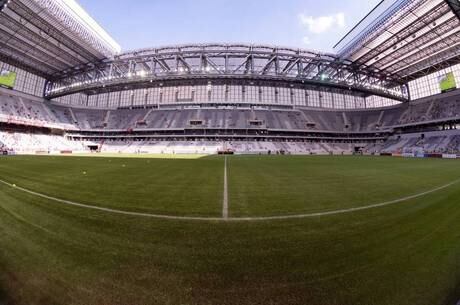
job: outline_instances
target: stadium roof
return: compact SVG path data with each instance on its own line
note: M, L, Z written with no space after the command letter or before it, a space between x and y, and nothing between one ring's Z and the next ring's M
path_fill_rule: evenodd
M0 0L0 60L45 77L48 81L46 97L52 98L78 92L92 94L103 91L137 88L158 81L181 79L214 79L233 78L255 80L298 81L321 86L353 90L407 101L407 93L402 86L411 80L453 64L460 62L460 0L384 0L336 45L337 54L327 54L319 52L262 45L228 44L199 44L140 50L120 54L120 46L73 0Z
M341 58L345 58L354 62L383 70L404 82L412 80L460 62L460 0L383 0L378 6L337 44L335 48Z
M371 95L375 94L404 101L408 98L401 90L402 83L379 70L361 65L357 65L347 60L340 59L336 55L316 52L308 50L286 48L264 45L228 44L191 44L185 45L141 50L122 54L99 62L85 68L74 69L60 74L58 80L49 83L46 92L47 97L52 98L79 92L90 94L146 87L166 81L177 80L200 80L243 79L251 81L256 80L287 82L297 82L325 87L330 87L358 91Z
M121 48L77 3L73 0L0 0L0 60L14 65L47 78L51 78L53 74L72 68L112 56L120 52Z

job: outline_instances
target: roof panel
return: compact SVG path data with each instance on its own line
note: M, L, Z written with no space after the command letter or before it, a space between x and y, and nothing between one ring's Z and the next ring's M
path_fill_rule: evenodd
M458 34L460 30L460 20L454 13L450 4L451 0L385 0L386 7L376 20L364 20L370 25L366 27L361 26L360 31L355 30L342 40L338 47L339 57L351 60L358 64L362 64L384 70L396 77L402 79L410 79L421 71L443 66L442 60L452 64L452 60L460 56L460 52L456 47L459 41Z
M7 56L3 54L4 61L19 61L28 58L22 66L26 70L38 72L50 80L54 74L79 66L84 66L89 63L96 62L119 53L121 47L73 0L13 0L0 11L0 25L4 29L0 38L0 49L8 47L13 55ZM0 0L0 7L6 1Z

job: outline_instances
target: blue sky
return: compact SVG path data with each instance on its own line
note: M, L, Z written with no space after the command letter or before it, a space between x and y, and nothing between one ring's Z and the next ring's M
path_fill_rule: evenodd
M381 0L217 0L141 0L125 1L103 0L77 0L115 39L125 51L134 49L175 44L213 42L224 42L261 43L284 46L297 47L326 51L332 51L333 45L373 8Z

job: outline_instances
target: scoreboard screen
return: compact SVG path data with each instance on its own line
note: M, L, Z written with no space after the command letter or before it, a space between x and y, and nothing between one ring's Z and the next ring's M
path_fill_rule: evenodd
M457 88L455 76L454 76L453 72L449 72L449 73L439 77L439 83L441 91L442 93L447 92L453 90Z
M5 70L1 70L3 71L0 71L0 86L6 87L11 89L14 88L16 82L16 78L17 74L14 72Z

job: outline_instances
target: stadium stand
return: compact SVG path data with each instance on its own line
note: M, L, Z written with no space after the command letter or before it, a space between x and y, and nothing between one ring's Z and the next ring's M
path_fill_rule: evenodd
M158 109L151 108L129 109L96 109L69 107L43 101L37 101L14 95L0 95L0 116L4 122L22 125L57 128L66 132L66 136L56 136L22 135L18 133L1 133L3 146L21 153L41 151L56 152L70 150L76 151L89 150L81 143L92 143L104 152L131 153L215 153L227 149L237 153L339 154L347 154L359 152L361 148L366 153L397 153L420 151L432 153L458 153L460 148L458 144L459 134L455 126L448 122L459 120L460 108L459 94L450 93L439 96L390 107L362 110L328 110L302 107L287 109L272 107L234 107L226 108L216 107L190 108L171 105ZM274 136L261 139L250 137L235 139L229 138L213 139L200 138L196 131L205 131L209 134L222 135L244 136L247 131L253 131L256 136L260 136L269 130ZM298 132L313 132L307 137L290 139L286 138L278 138L284 131L294 135ZM157 131L171 132L168 139L151 140L149 132ZM371 136L367 140L359 139L348 141L349 136L354 134ZM114 132L118 138L102 137L101 132ZM424 125L424 138L420 138L420 133L415 133L413 128L419 128ZM382 132L388 133L384 139L375 139ZM145 132L131 140L133 134ZM184 135L192 136L185 140ZM329 136L321 135L328 132ZM119 139L129 135L126 139ZM329 139L335 134L335 138Z
M166 109L120 109L112 110L72 109L51 104L51 112L58 118L60 123L71 124L82 130L104 129L109 130L126 130L131 128L142 129L180 129L192 127L201 127L219 129L245 129L257 127L279 130L307 130L311 129L329 131L343 131L357 132L374 131L379 127L391 127L393 123L394 109L382 109L362 112L356 111L325 111L318 109L301 109L281 110L237 108L227 109L211 108L189 109L171 107ZM72 116L76 117L73 123ZM381 117L381 123L377 122Z
M10 132L0 131L0 137L2 140L2 150L13 151L19 154L47 154L54 153L77 152L82 152L86 151L83 143L70 141L65 138L65 137L57 135L38 134L18 132Z
M38 124L53 123L57 123L58 121L56 117L52 115L47 107L42 103L25 100L23 98L12 95L0 95L1 107L1 112L2 116L30 122Z

